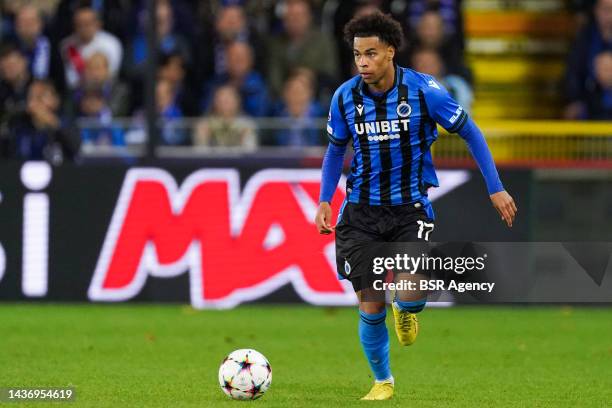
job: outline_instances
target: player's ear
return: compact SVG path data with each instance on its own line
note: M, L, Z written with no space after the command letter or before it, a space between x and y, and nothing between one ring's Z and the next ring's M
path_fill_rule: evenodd
M390 62L394 57L395 53L395 48L391 46L390 45L387 49L387 57Z

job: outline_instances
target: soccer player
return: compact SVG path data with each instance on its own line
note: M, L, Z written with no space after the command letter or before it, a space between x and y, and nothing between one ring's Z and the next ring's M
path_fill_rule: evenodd
M320 202L315 221L320 234L329 234L335 231L336 253L338 273L351 281L359 301L359 338L375 379L374 385L363 400L384 400L393 397L394 382L389 363L389 338L385 322L386 314L385 301L372 296L371 280L363 279L368 267L355 262L368 245L379 242L421 242L429 240L434 226L434 214L427 196L427 188L438 186L430 149L437 137L436 122L451 133L457 133L464 139L484 178L492 204L508 227L512 226L517 208L511 196L505 191L482 133L463 109L433 77L394 64L393 59L402 42L403 35L401 26L389 16L378 12L355 18L344 27L345 40L352 49L359 74L341 85L333 95L327 126L329 143L323 162ZM415 341L418 331L416 314L425 308L426 294L416 291L396 292L392 307L395 320L395 328L400 344L409 345ZM330 203L341 175L346 147L351 139L354 155L346 190L347 196L334 227Z

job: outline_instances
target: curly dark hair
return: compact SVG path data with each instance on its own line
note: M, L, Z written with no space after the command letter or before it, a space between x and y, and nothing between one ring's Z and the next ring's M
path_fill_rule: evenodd
M354 37L378 37L383 42L394 47L397 51L403 46L403 31L400 23L387 14L383 14L380 10L373 13L359 17L354 18L347 23L344 28L344 40L352 49Z

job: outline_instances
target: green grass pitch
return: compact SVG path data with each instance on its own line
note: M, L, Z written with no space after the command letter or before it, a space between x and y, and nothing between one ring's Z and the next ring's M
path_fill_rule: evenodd
M403 348L398 345L392 327L392 314L388 312L387 323L390 330L392 368L396 381L396 396L391 402L362 402L357 400L369 390L372 380L357 338L358 317L355 308L318 308L303 306L244 306L228 311L196 311L186 306L168 305L73 305L5 304L0 307L0 387L75 386L77 399L74 403L17 403L9 406L134 407L226 407L250 406L281 407L349 407L370 405L396 407L601 407L612 405L612 309L556 307L459 307L446 309L430 308L420 314L420 335L415 345ZM251 402L230 401L217 385L217 369L222 358L232 350L247 347L257 349L267 356L273 368L272 388L261 399Z

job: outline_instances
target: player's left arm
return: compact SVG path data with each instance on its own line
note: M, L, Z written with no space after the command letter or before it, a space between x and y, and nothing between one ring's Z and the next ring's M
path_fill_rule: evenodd
M465 141L472 156L475 160L484 178L493 206L508 226L512 227L516 214L517 208L513 199L505 189L499 177L491 152L481 131L475 123L463 109L442 86L433 80L429 82L425 95L426 101L431 117L450 133L458 133Z
M464 126L457 132L466 142L471 153L478 165L485 179L492 203L493 207L497 210L500 215L502 220L506 222L509 227L512 227L516 215L517 209L516 205L512 197L504 188L499 176L491 153L484 137L481 131L471 118L468 117Z

